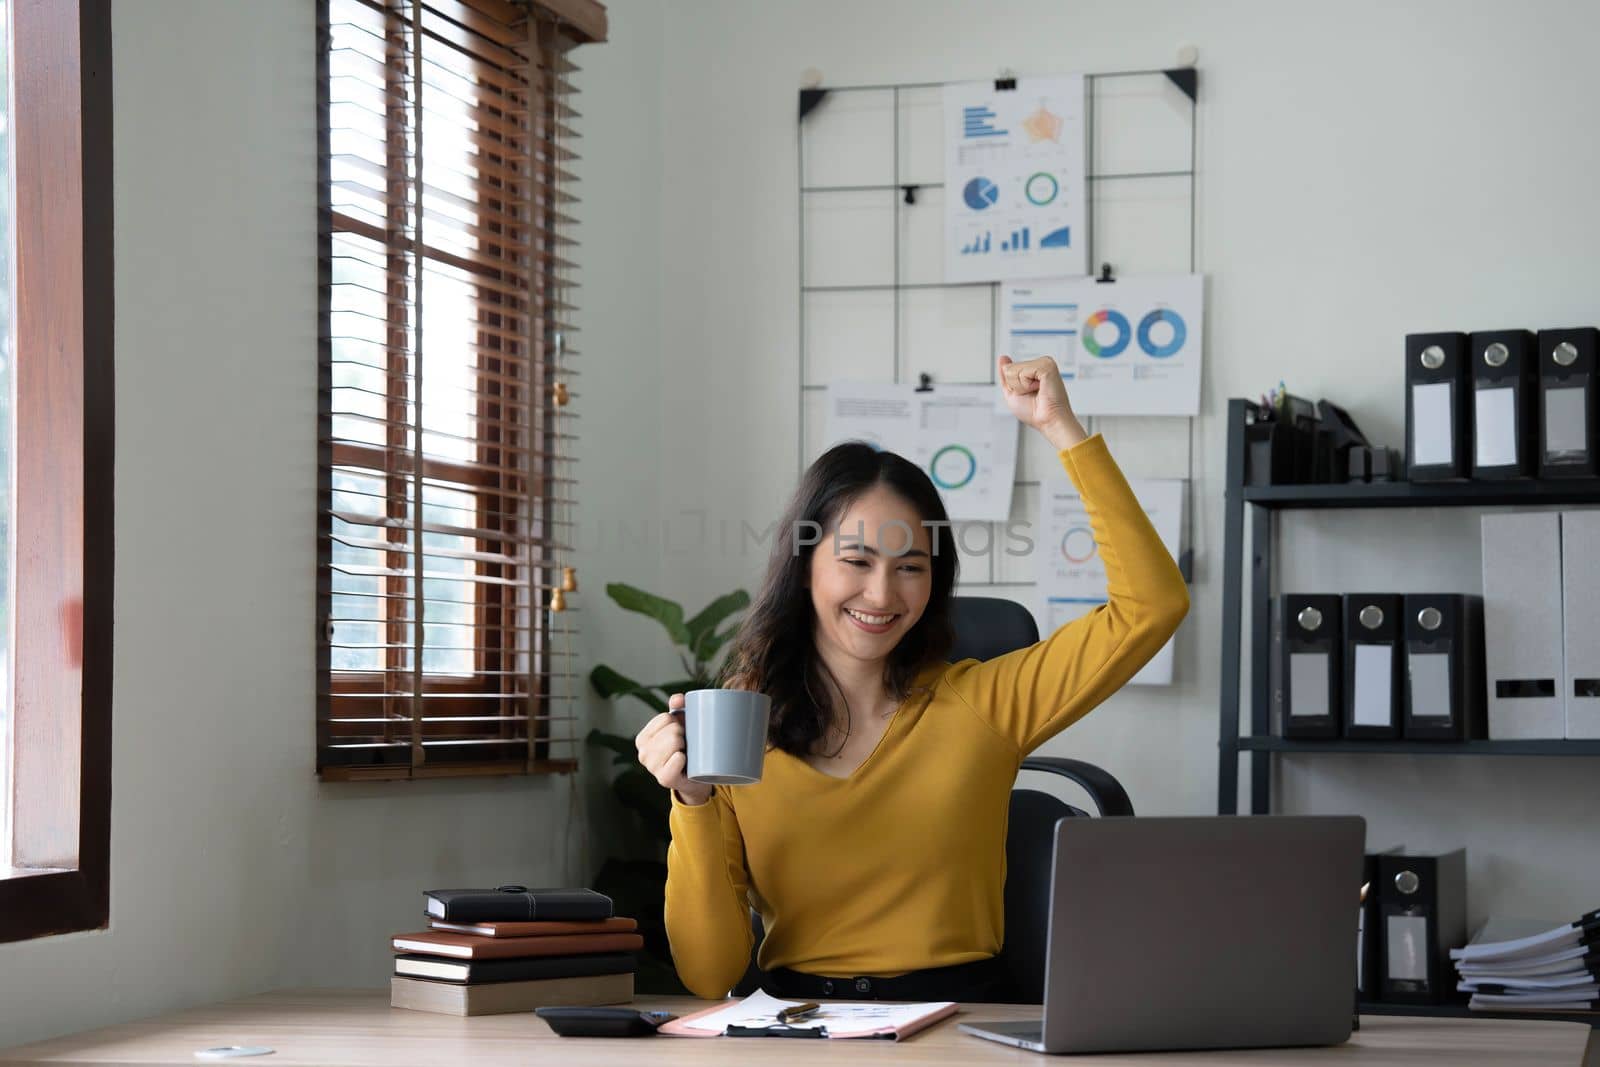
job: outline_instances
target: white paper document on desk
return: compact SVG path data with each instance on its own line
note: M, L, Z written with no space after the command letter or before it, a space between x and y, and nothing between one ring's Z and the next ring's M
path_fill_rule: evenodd
M788 1024L788 1029L823 1029L832 1037L866 1036L888 1031L896 1031L955 1009L955 1002L908 1003L823 1001L819 1011L797 1022ZM689 1036L721 1036L729 1027L764 1028L780 1025L777 1016L778 1011L804 1002L778 999L760 990L719 1010L686 1018L663 1029L669 1035L675 1032Z

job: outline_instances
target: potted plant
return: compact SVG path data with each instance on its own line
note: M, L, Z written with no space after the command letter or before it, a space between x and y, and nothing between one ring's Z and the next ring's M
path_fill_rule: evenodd
M670 796L638 762L633 735L623 736L592 729L586 739L588 744L614 753L612 791L621 806L636 815L645 844L607 858L594 880L594 889L613 898L618 914L636 917L645 942L637 978L639 991L657 994L685 994L671 961L663 915ZM667 711L667 698L673 693L718 686L721 675L720 659L738 624L730 619L749 605L751 597L742 589L720 596L687 620L680 604L622 583L607 584L606 593L619 607L658 620L678 651L683 678L659 683L639 683L606 665L598 665L589 674L590 685L600 696L612 699L631 697L645 704L653 714Z

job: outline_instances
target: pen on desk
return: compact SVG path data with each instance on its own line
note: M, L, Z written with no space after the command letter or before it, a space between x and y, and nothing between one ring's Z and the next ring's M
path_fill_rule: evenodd
M808 1002L796 1005L788 1006L776 1012L776 1018L779 1023L790 1024L813 1015L820 1011L820 1004L813 1002Z

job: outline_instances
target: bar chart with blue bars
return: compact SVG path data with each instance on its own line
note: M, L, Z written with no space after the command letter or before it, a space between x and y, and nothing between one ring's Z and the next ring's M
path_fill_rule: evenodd
M971 106L963 109L964 137L982 137L1005 136L1009 131L998 128L993 124L997 114L992 108L985 106Z

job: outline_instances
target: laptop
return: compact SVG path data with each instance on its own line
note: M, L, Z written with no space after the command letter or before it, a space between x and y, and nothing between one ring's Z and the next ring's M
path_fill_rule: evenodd
M960 1031L1045 1054L1329 1045L1347 1040L1352 1030L1365 821L1353 816L1222 816L1184 817L1061 818L1055 829L1042 1020L1023 1022L967 1022Z

